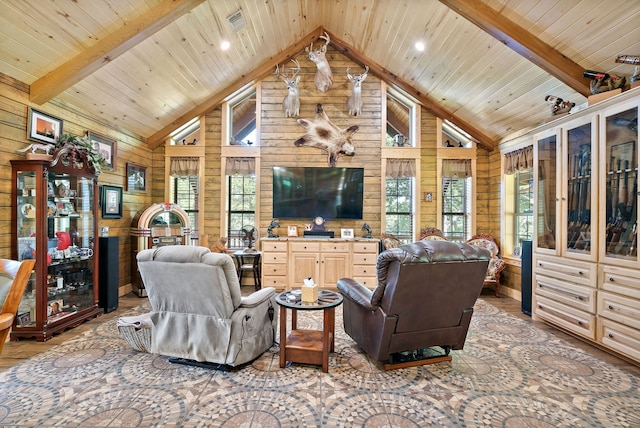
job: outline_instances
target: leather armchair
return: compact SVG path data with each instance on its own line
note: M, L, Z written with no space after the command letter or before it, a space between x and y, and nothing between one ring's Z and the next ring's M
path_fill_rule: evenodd
M438 346L443 348L447 357L451 349L456 350L463 348L473 312L473 307L481 291L490 257L489 251L465 244L439 240L424 240L382 252L378 257L377 264L378 285L372 291L353 279L345 278L338 281L337 286L344 296L343 318L345 331L366 352L375 360L394 362L400 354ZM418 364L430 363L426 359Z
M141 317L124 317L119 320L119 329L133 326L140 335L149 334L151 343L143 347L153 353L174 357L173 362L204 362L233 367L252 361L273 345L278 313L275 309L275 288L266 287L247 296L242 296L234 262L228 254L210 252L209 248L177 245L144 250L137 254L138 267L153 311Z

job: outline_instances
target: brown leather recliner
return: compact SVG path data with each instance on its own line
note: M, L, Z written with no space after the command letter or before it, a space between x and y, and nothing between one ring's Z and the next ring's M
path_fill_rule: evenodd
M445 350L446 359L450 360L449 351L462 349L465 342L475 303L480 294L491 255L487 250L466 244L448 241L424 240L382 252L377 259L378 286L372 291L351 278L339 279L337 286L344 296L343 318L345 331L366 352L375 360L388 361L391 365L402 361L402 355L419 353L427 348L439 346ZM421 361L410 365L427 364L429 361Z

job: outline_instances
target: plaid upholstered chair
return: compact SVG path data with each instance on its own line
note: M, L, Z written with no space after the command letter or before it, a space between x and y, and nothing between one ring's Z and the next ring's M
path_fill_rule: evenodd
M425 227L427 228L423 228L420 232L419 240L447 240L442 231L437 228L433 227Z
M496 297L499 297L500 278L500 272L507 266L500 255L499 247L494 238L494 237L488 234L483 233L472 236L472 238L467 241L468 244L484 248L490 251L492 257L488 267L484 283L484 285L495 285L495 293Z

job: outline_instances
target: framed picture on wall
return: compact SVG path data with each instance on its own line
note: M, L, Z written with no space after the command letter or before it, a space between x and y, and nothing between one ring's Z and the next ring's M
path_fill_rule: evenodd
M96 149L102 156L105 160L107 164L106 166L112 169L116 170L117 148L117 144L116 140L94 132L92 131L87 131L87 136L92 143Z
M145 192L147 189L146 171L146 167L131 163L127 163L126 170L127 181L126 182L127 185L126 190L131 191Z
M34 141L45 143L54 144L57 138L62 134L63 124L63 120L40 111L29 107L28 111L29 115L28 120L28 139Z
M122 217L122 187L107 185L103 185L101 188L101 198L102 218L109 218L118 219Z

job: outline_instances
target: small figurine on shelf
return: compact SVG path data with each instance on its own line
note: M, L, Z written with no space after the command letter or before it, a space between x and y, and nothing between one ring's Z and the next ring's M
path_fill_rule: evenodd
M361 236L364 238L372 238L372 230L370 226L366 223L364 223L361 229L362 231L366 232L365 235Z
M278 221L279 220L273 219L272 220L270 224L267 229L268 238L277 238L280 236L278 235L273 233L273 229L281 227Z
M596 94L624 87L626 80L625 76L611 75L608 73L589 70L585 70L583 73L583 77L593 79L590 83L590 89L592 94Z

